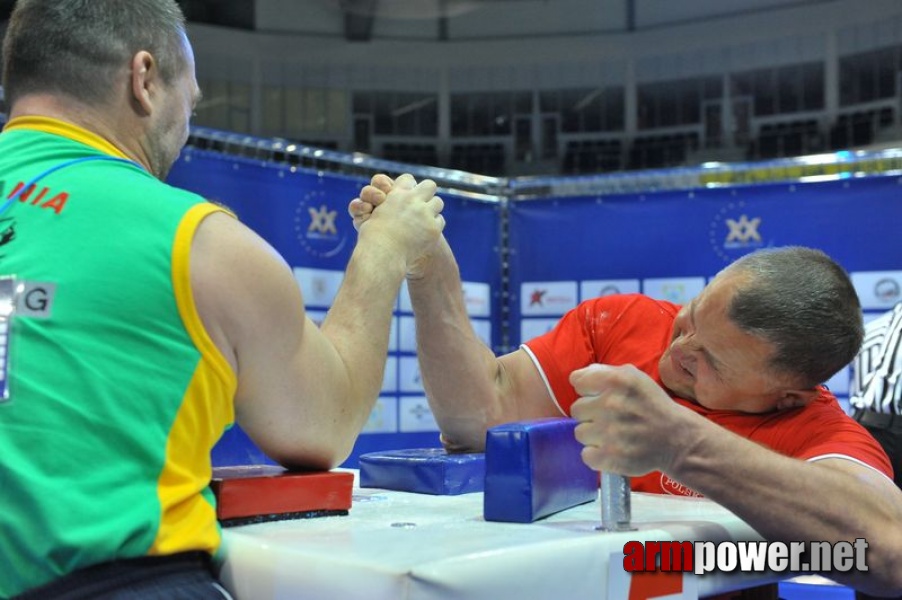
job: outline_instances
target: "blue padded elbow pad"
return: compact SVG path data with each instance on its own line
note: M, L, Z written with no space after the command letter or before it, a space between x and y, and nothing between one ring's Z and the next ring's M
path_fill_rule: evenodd
M372 487L436 495L458 495L483 490L485 470L485 457L484 453L448 454L443 448L423 448L366 453L360 456L359 462L360 476L360 487Z
M484 499L484 518L488 521L531 522L561 511L596 499L599 479L598 474L583 463L580 456L582 445L574 438L575 420L567 418L553 418L510 423L488 429L486 441L486 465Z

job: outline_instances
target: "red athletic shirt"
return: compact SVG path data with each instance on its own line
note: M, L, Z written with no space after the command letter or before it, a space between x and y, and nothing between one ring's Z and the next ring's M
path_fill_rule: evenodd
M524 344L546 382L556 404L567 416L578 395L568 381L571 372L593 363L616 365L631 364L643 371L663 387L659 376L658 361L672 340L673 322L681 306L637 294L607 296L583 302L564 316L553 330ZM833 394L822 388L815 400L804 407L766 414L750 414L720 410L709 410L692 401L670 395L674 401L739 435L785 455L805 460L830 457L844 457L870 466L892 478L892 468L882 448L867 431L845 413ZM632 489L637 491L681 495L700 495L658 471L632 478Z

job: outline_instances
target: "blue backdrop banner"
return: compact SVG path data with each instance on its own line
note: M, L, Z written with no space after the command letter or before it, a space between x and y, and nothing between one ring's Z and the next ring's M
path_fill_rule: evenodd
M895 240L897 224L902 217L900 178L894 175L808 183L774 184L603 196L586 196L512 202L510 209L510 238L511 340L516 344L547 331L565 311L588 298L616 292L639 292L683 304L697 294L712 276L736 258L759 248L793 245L811 246L827 252L851 273L868 318L902 300L902 246ZM848 373L841 373L829 384L840 396L847 390Z
M723 267L744 254L760 248L801 244L825 250L850 272L869 320L902 300L902 246L896 241L896 224L902 222L901 179L892 175L807 182L725 186L684 190L490 202L462 194L444 193L447 238L459 261L465 301L476 333L497 353L508 351L523 341L549 330L561 315L582 300L615 292L639 292L680 303L688 301ZM170 182L232 208L241 220L273 245L291 266L301 288L309 316L320 323L333 300L357 236L345 209L367 180L194 149L187 149L169 177ZM361 452L438 446L438 431L424 394L417 364L414 319L406 289L402 287L395 313L382 393L346 466L355 467ZM240 464L269 461L236 426L214 450L215 464ZM846 370L826 383L842 398L849 388Z

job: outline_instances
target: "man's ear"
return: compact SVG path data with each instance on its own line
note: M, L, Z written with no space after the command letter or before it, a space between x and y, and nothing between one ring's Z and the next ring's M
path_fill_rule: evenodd
M806 406L816 398L820 392L816 389L801 389L797 390L784 390L778 399L776 407L779 410L802 407Z
M130 75L132 96L137 108L146 115L150 115L153 111L153 102L158 81L159 73L154 57L148 51L140 51L132 57Z

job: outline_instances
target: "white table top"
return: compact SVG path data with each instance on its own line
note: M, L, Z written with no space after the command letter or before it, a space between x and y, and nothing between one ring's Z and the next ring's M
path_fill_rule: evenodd
M710 500L632 493L632 524L637 531L611 533L595 529L600 523L600 501L582 505L529 524L488 522L483 519L483 495L435 496L377 489L361 489L355 485L350 515L248 525L224 529L225 556L221 577L237 600L296 599L323 600L496 600L510 598L521 600L621 600L618 586L629 585L629 577L622 570L623 546L628 541L754 541L762 538L732 513ZM772 583L782 578L774 573L744 574L713 573L700 576L684 574L685 590L693 597Z

